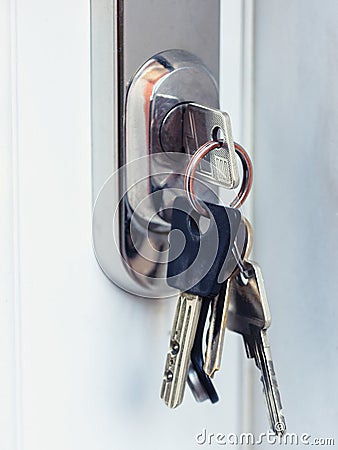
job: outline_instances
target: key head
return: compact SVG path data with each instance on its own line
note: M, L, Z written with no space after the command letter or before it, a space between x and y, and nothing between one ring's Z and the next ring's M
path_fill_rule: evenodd
M235 271L230 278L228 284L229 308L227 322L227 328L243 335L251 335L253 326L259 330L266 329L270 326L271 320L270 312L267 300L261 269L257 263L245 261L246 270L252 274L248 279L243 278L239 270Z
M209 223L206 231L201 230L201 216L194 210L187 197L178 197L175 201L173 207L168 267L167 268L167 281L168 285L182 291L205 297L217 295L221 286L220 273L226 258L231 255L231 251L241 220L241 213L235 209L205 202L205 206L209 214Z

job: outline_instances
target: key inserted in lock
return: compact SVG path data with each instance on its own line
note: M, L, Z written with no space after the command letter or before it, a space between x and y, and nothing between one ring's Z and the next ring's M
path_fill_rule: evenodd
M209 202L217 202L217 184L233 189L238 183L238 174L229 117L220 111L217 85L212 75L199 58L184 50L169 50L153 56L136 73L128 86L124 111L124 129L121 135L118 161L119 169L106 182L99 194L94 208L93 225L94 248L98 262L107 276L121 287L133 293L150 297L166 296L173 292L166 284L166 270L168 255L168 236L171 225L171 210L174 199L183 193L184 174L191 154L204 142L216 137L219 129L224 135L226 146L210 154L210 160L201 165L200 174L203 182L198 185L200 197Z
M172 108L164 119L161 128L160 137L163 150L167 152L174 152L181 151L188 155L192 155L200 147L206 142L212 140L217 140L221 137L224 142L224 146L209 153L199 166L199 172L206 177L212 182L223 186L228 189L232 189L238 186L238 172L231 126L230 118L228 114L217 109L196 104L197 103L184 103Z

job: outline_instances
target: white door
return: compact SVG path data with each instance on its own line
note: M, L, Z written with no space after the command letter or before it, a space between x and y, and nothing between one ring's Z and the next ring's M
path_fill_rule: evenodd
M195 436L205 429L210 433L264 432L268 429L258 372L245 357L241 339L228 333L223 370L218 376L217 385L221 400L217 405L196 404L188 391L184 404L175 411L167 410L158 397L174 301L153 302L132 297L109 282L99 269L92 251L91 228L90 69L90 10L88 1L2 0L1 5L0 130L1 134L0 323L0 450L187 449L200 448ZM337 376L336 279L336 167L334 123L337 111L337 59L336 2L328 0L324 9L314 1L269 1L245 2L222 0L221 75L222 107L231 114L235 134L239 141L254 148L255 178L254 208L247 206L244 212L253 215L256 239L255 254L263 269L273 316L271 340L289 431L310 433L315 437L333 437L337 416L335 380ZM232 71L225 70L225 65L231 59Z

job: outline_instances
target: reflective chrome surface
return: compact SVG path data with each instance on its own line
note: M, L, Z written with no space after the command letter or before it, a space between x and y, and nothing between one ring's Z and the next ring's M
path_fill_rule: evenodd
M199 57L210 71L217 82L219 77L220 33L220 0L214 0L210 3L196 0L146 0L91 0L91 90L92 124L92 159L93 203L107 178L122 164L119 150L123 137L125 102L127 89L135 73L150 57L168 49L183 49ZM189 101L195 101L192 97ZM228 61L227 66L232 63Z
M125 184L124 188L127 195L129 206L139 219L150 221L150 227L155 226L162 231L170 231L170 222L162 218L158 210L170 208L173 197L177 195L172 189L183 189L183 178L177 174L184 174L187 164L186 149L180 145L170 147L171 155L164 150L161 140L166 134L174 135L172 125L170 134L166 126L164 133L160 133L169 112L178 105L193 101L208 107L218 107L218 90L215 80L199 58L185 51L179 50L169 50L156 55L146 62L136 73L128 89L126 103L124 163L125 163ZM174 126L177 135L182 136L183 130L179 123ZM160 192L165 189L167 197L162 199ZM219 119L216 124L223 125ZM137 208L141 201L143 207ZM132 164L138 160L138 165Z
M99 193L95 204L93 218L93 238L96 257L102 269L109 278L123 288L134 294L156 297L161 297L173 294L173 290L168 287L165 280L168 243L168 234L170 230L170 210L173 200L183 189L183 177L187 164L189 155L179 149L174 152L164 152L161 141L161 125L171 109L182 103L192 102L214 108L218 108L218 89L214 78L199 58L183 50L169 50L156 55L147 61L137 72L130 83L126 97L124 131L119 148L119 168L107 181ZM204 184L199 184L200 192L206 200L212 200L214 196L213 190Z

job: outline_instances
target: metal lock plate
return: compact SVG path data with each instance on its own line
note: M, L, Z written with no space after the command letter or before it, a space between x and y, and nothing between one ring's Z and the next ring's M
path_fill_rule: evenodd
M219 100L217 81L198 57L185 50L169 50L156 54L140 67L128 83L128 73L131 74L132 51L126 37L131 35L126 31L132 22L127 20L136 12L126 4L114 18L116 42L120 46L116 50L116 68L114 82L109 89L99 82L105 74L95 77L102 64L101 50L92 41L93 107L93 169L95 202L93 216L93 242L95 254L100 266L109 279L130 293L147 297L166 297L176 292L166 284L166 270L168 254L168 236L170 229L171 206L174 199L183 190L183 177L191 150L196 143L185 148L179 146L166 147L171 138L168 128L170 113L180 105L195 104L214 109L218 114ZM206 42L208 51L199 42L200 36L193 37L194 27L189 31L194 50L207 58L214 70L218 65L218 29L217 10L208 15L213 22L215 37ZM207 173L203 166L201 172L209 181L198 186L204 199L215 202L217 187L211 185L212 173ZM102 184L102 173L108 169L102 162L109 143L113 156L113 172L98 193L97 185ZM109 126L115 125L107 123L107 116L116 121L115 146L108 135ZM168 11L168 27L176 27L177 15L171 18ZM109 106L109 98L117 106L114 116ZM206 7L202 2L196 2L196 8L202 9ZM200 130L200 139L204 139L205 130ZM166 36L169 42L169 34L173 31L168 28ZM180 133L184 133L184 128L179 124ZM111 99L111 90L116 96ZM151 27L147 16L147 26ZM158 43L163 37L164 29Z

